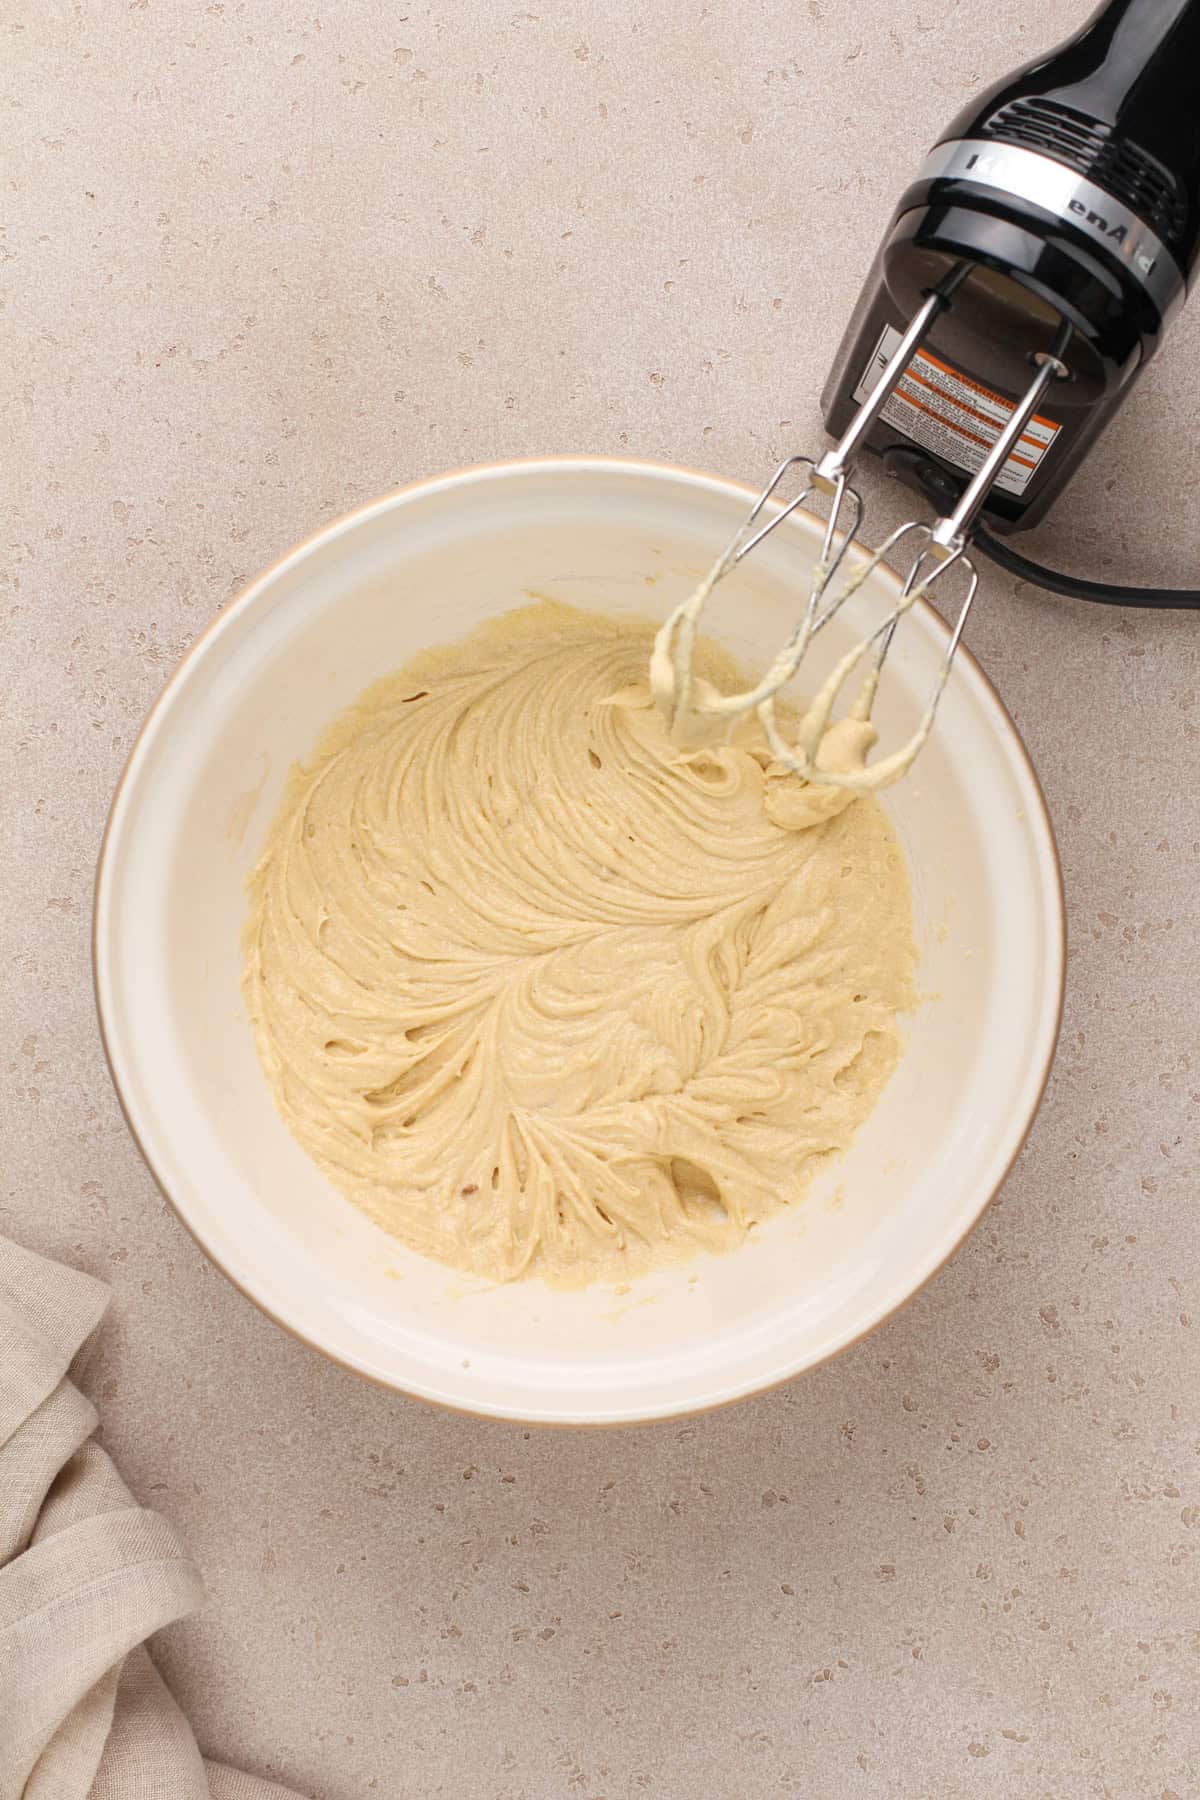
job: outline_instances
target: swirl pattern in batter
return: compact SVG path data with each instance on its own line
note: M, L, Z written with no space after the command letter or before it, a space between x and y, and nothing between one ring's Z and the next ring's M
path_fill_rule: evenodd
M508 617L371 688L323 737L310 764L296 771L251 883L243 985L263 1067L288 1128L338 1188L400 1241L457 1268L503 1280L531 1272L570 1283L631 1273L686 1252L735 1246L757 1220L800 1195L822 1158L849 1145L900 1055L895 1015L912 1003L914 956L907 871L885 816L873 800L807 784L775 765L753 721L731 742L685 753L670 742L645 680L653 628L543 603ZM729 677L726 661L709 646L696 666L713 681Z

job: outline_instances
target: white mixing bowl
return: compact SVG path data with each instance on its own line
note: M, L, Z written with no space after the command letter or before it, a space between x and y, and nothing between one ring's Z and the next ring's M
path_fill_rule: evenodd
M130 1124L161 1187L212 1260L273 1319L341 1363L394 1388L482 1414L540 1422L601 1423L677 1415L735 1399L800 1373L856 1340L911 1296L958 1246L1003 1181L1031 1123L1050 1067L1061 1010L1065 927L1056 849L1039 786L1015 729L977 665L961 652L931 741L910 778L885 796L912 873L923 1001L909 1021L904 1059L848 1157L818 1180L804 1204L767 1222L741 1250L612 1287L557 1293L535 1280L492 1288L404 1250L339 1196L286 1133L260 1070L239 990L244 885L293 764L362 688L427 645L455 640L481 620L545 594L581 606L658 618L691 587L746 513L748 491L709 476L639 462L559 459L470 470L406 488L328 527L260 577L211 624L168 683L139 736L114 801L98 871L94 956L99 1013L113 1076ZM721 591L712 609L714 633L752 667L761 666L793 622L820 534L800 516L772 534ZM945 643L945 626L922 606L898 637L877 715L887 743L911 728ZM896 592L894 578L882 573L827 634L826 661Z

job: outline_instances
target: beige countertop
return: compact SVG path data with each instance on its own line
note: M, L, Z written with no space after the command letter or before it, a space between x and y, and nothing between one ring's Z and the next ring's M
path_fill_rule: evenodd
M987 570L969 638L1028 737L1061 839L1073 935L1059 1063L1033 1137L1000 1198L964 1249L909 1308L836 1362L779 1393L691 1423L612 1434L542 1434L450 1416L371 1389L281 1335L209 1267L155 1192L114 1103L92 1019L88 936L93 862L111 790L142 715L183 647L244 580L325 519L412 476L471 461L556 450L636 451L760 480L781 451L820 443L816 393L891 203L926 145L977 86L1075 25L1084 1L620 0L494 5L485 0L16 0L3 11L4 516L0 606L0 1006L5 1074L0 1229L106 1277L117 1296L91 1383L108 1443L133 1487L183 1528L210 1583L209 1610L159 1640L159 1658L209 1750L335 1800L365 1793L478 1800L1050 1796L1179 1797L1200 1794L1200 1215L1196 1175L1200 1112L1200 619L1129 615L1049 600ZM1200 305L1194 307L1035 545L1065 567L1157 581L1200 579ZM897 494L871 475L875 524L897 517Z

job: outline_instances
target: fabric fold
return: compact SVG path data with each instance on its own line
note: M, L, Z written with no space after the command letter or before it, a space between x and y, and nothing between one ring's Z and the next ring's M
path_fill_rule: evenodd
M0 1238L0 1800L297 1800L282 1787L204 1762L191 1729L143 1646L152 1633L194 1611L204 1600L200 1576L174 1528L161 1515L136 1503L107 1454L93 1441L97 1412L74 1384L107 1306L108 1291L101 1283Z

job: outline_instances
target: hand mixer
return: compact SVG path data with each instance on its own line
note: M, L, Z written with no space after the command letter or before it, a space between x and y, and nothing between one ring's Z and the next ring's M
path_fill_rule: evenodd
M1200 252L1200 0L1109 0L1069 42L996 84L955 119L901 197L838 350L821 404L835 446L818 459L793 455L781 462L739 531L695 593L673 612L658 635L650 671L654 694L680 742L721 735L739 718L756 711L776 759L809 781L854 789L882 786L903 774L927 738L979 582L969 543L1021 576L1060 593L1117 604L1200 607L1200 592L1102 586L1040 568L996 538L1039 520L1135 384L1184 298ZM826 506L823 539L799 622L760 681L742 693L721 695L692 675L692 653L701 617L714 587L771 532L810 499ZM864 763L875 734L869 722L881 670L904 614L953 572L961 587L958 609L927 705L911 738L890 756ZM814 637L881 563L903 548L913 553L897 599L881 625L840 659L788 742L775 716L775 696L792 680ZM934 523L906 521L868 554L855 544L865 507L850 475L864 450L943 510ZM852 673L867 666L848 713L858 728L854 757L828 756L830 716ZM780 489L797 479L800 491L784 502Z

